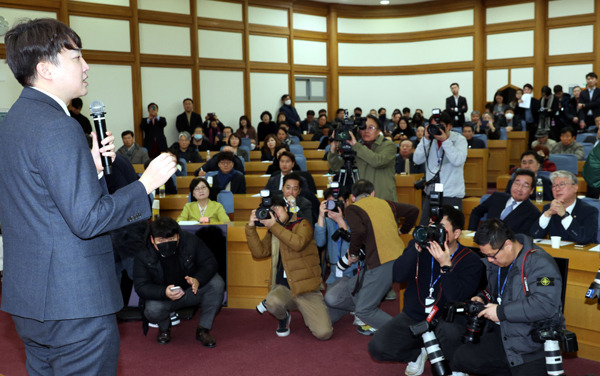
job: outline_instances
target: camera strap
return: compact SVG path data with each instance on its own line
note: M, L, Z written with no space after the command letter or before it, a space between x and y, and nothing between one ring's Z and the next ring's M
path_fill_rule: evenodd
M364 261L358 261L358 265L356 277L356 282L353 290L351 294L353 296L361 289L364 278L364 272L363 274Z
M523 287L524 292L526 297L529 297L531 294L528 283L527 276L525 272L525 263L527 258L529 254L534 252L537 250L535 249L529 249L524 256L522 263L521 271L521 275Z
M445 151L442 150L442 155L440 159L439 156L439 149L436 149L436 151L438 159L438 169L437 171L431 179L425 182L425 189L439 178L439 175L441 170L441 166L443 162L445 155ZM426 160L425 164L427 168L427 170L431 173L433 173L429 167L429 156L431 152L431 148L434 142L434 140L430 140L430 142L429 149L426 151L424 150L426 156Z

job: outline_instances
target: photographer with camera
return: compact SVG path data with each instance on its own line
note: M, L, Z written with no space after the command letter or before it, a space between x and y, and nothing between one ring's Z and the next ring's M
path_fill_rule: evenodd
M429 224L430 202L430 194L433 188L433 183L442 183L445 190L442 205L450 205L462 210L462 200L465 195L464 166L467 156L468 148L466 138L457 132L451 132L451 116L445 112L439 114L439 110L430 119L430 123L425 130L425 135L417 147L413 156L414 164L425 164L425 180L423 189L426 196L423 201L421 213L420 226ZM415 188L419 188L415 182Z
M385 200L398 201L395 180L395 163L397 147L395 143L385 139L381 129L381 125L378 118L372 115L367 115L364 126L359 126L361 141L357 141L355 136L352 131L346 131L343 133L348 135L347 141L340 141L339 136L342 132L339 126L334 132L334 139L331 143L330 151L327 155L328 162L331 170L337 173L344 167L344 159L340 156L344 151L344 143L347 144L351 152L355 152L355 162L358 173L360 179L364 179L373 183L377 197Z
M418 227L412 232L419 241L413 239L393 264L393 282L408 283L404 296L403 311L384 325L374 336L369 345L369 351L372 357L379 361L407 362L406 375L422 375L427 356L421 336L415 338L409 327L425 320L434 305L442 309L446 302L464 301L475 293L484 271L483 265L477 255L458 242L465 220L462 212L450 206L443 206L442 211L443 216L439 222L432 222L428 228Z
M401 218L405 219L399 232L408 233L415 223L419 213L415 206L376 198L373 184L369 181L362 179L353 184L351 198L354 203L346 208L345 215L351 234L349 251L346 256L341 258L337 266L345 268L362 258L358 273L352 277L344 277L329 287L325 296L325 300L330 312L331 321L335 322L348 313L354 310L356 317L368 324L358 328L359 333L370 336L392 318L378 307L382 299L392 286L392 262L403 252L404 244L399 235L397 221Z
M349 227L344 217L344 212L350 203L350 192L344 187L339 187L338 182L332 182L332 187L327 189L324 193L324 199L319 208L319 214L314 231L315 240L318 247L327 247L327 258L330 264L330 274L326 281L328 286L344 276L351 277L356 273L357 265L353 263L350 267L343 271L336 266L340 258L347 253L350 244L348 240L349 234Z
M276 197L267 200L263 196L263 203L259 209L253 211L245 230L249 248L254 258L264 258L271 257L272 266L269 285L270 291L264 301L256 307L261 313L267 310L278 319L278 327L275 333L280 337L288 336L290 332L291 310L298 310L302 315L305 323L315 337L321 340L326 340L331 337L333 330L331 322L319 288L322 281L319 255L313 236L313 230L311 224L305 219L298 220L295 213L291 213L283 197ZM256 223L262 224L269 230L264 238L260 240L256 228Z
M482 223L474 237L474 242L478 244L480 251L484 257L488 286L486 290L470 299L486 306L477 315L493 322L487 322L477 344L472 341L462 344L460 338L466 327L457 322L451 323L441 322L436 331L443 350L453 370L481 375L546 375L546 363L543 343L536 342L531 334L538 328L538 323L548 321L564 327L564 319L561 308L562 277L552 256L539 247L533 244L532 238L522 234L514 234L504 222L498 219L488 219Z

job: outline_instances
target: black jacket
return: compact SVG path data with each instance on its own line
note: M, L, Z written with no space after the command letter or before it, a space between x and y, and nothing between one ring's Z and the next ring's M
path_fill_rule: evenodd
M164 273L159 258L160 256L148 237L145 248L138 251L134 264L134 283L135 289L140 298L147 300L168 300L164 283ZM184 276L189 276L197 279L199 283L199 287L205 286L217 272L217 262L215 258L204 242L193 234L180 229L179 237L178 254ZM185 290L188 286L180 286Z
M203 127L203 123L202 118L198 113L192 112L191 114L189 123L185 112L184 112L177 116L176 121L176 127L179 133L180 132L186 131L193 135L195 127Z
M504 221L514 233L523 233L529 236L529 230L533 224L539 219L540 213L536 206L530 200L526 200L507 215ZM488 218L499 218L504 210L507 202L511 196L508 193L494 192L490 197L472 210L469 222L469 230L477 230L479 222L486 213Z

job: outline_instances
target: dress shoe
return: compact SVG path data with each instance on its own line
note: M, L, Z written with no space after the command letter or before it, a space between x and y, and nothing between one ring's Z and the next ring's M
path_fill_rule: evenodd
M170 328L165 331L163 331L159 329L157 337L157 342L160 344L167 344L169 343L171 339Z
M201 342L204 347L212 348L216 346L216 342L214 338L210 333L211 332L207 329L202 327L198 327L196 331L196 340L200 342Z

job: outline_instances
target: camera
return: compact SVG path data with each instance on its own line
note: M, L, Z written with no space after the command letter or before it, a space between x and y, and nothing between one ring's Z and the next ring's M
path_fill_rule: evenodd
M271 196L269 190L261 190L260 194L262 199L261 203L255 212L255 215L258 220L254 222L256 226L265 226L258 221L266 219L271 218L272 208L271 210L272 202Z
M326 201L326 209L328 210L338 212L337 208L341 208L340 209L343 214L344 206L344 204L339 198L340 191L339 186L339 182L331 182L330 185L331 191L332 189L332 194L334 198ZM328 214L326 211L325 215L327 218Z
M485 305L483 303L469 300L470 301L456 303L446 307L446 321L453 322L455 313L465 314L467 318L466 330L461 339L463 343L478 343L483 328L485 324L485 318L478 318L478 314L485 309Z
M337 268L342 271L345 271L350 265L348 258L348 254L346 253L339 259L337 264ZM358 257L360 262L365 260L365 258L366 254L365 254L364 250L360 249Z
M436 376L450 375L449 368L446 361L439 342L435 334L434 330L437 324L437 319L433 319L438 311L438 307L434 305L426 320L413 325L409 326L412 335L416 337L421 336L429 359L430 360L432 373Z
M591 284L589 288L586 292L586 298L591 299L597 299L598 301L599 306L600 304L600 269L599 269L594 280Z
M413 232L413 237L414 239L420 247L424 248L428 247L431 242L435 241L441 246L443 246L446 240L447 235L446 230L440 222L443 217L442 205L443 195L443 184L439 183L435 183L433 191L429 194L430 206L430 219L434 222L428 226L416 226Z
M544 344L546 367L548 375L565 375L562 359L561 347L564 352L574 352L578 351L578 346L576 334L567 330L556 324L547 321L538 324L536 328L532 330L531 334L533 341Z
M435 121L436 124L431 123L426 127L429 137L429 139L432 140L434 139L434 136L438 136L443 134L445 132L445 128L441 123L440 125L441 115L441 110L438 108L434 109L432 109L432 116Z

